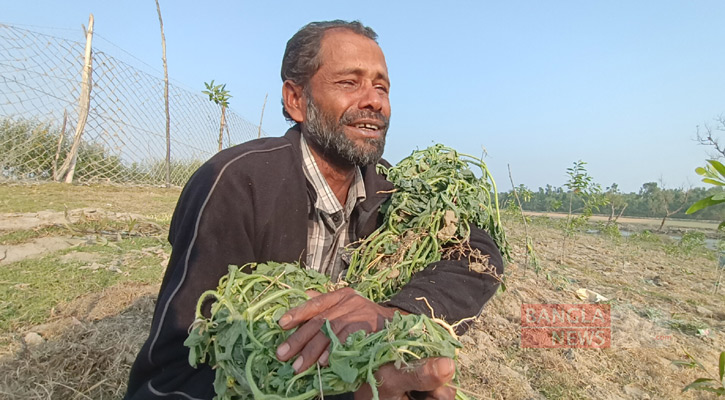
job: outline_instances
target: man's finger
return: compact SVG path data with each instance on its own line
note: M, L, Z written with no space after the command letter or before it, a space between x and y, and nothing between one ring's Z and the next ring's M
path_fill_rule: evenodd
M321 333L321 328L325 320L320 318L315 318L304 324L291 335L287 339L287 340L278 347L276 351L277 358L281 361L286 361L290 359L301 351L309 341L313 339L318 333Z
M387 364L381 367L375 375L381 383L380 390L398 390L403 392L418 391L433 391L444 385L451 380L455 372L455 365L452 359L443 357L437 358L429 358L412 369L396 369L393 364Z
M308 320L339 303L344 297L354 294L354 290L349 288L344 288L339 290L317 296L312 298L301 305L286 312L279 320L279 324L284 330L293 328Z
M330 340L323 332L319 331L311 340L309 340L300 352L298 357L293 364L296 374L306 370L321 358L322 354L329 348Z
M409 398L413 400L454 400L456 395L456 389L446 385L444 385L432 391L423 392L419 391L413 391L409 392Z
M456 389L450 386L444 385L428 393L427 398L431 400L454 400L456 395Z

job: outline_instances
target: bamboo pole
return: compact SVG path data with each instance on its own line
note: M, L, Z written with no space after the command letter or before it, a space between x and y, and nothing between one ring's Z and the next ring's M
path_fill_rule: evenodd
M79 114L72 146L64 162L58 172L58 179L65 175L64 183L72 183L76 165L78 152L82 137L88 117L89 111L92 82L92 43L94 20L93 14L90 14L88 30L86 32L86 41L81 90L79 101Z
M166 51L166 45L163 24L159 1L155 0L161 30L162 52L162 56L164 71L164 94L165 104L166 126L166 153L165 168L166 172L165 183L167 188L170 187L170 131L170 122L169 99L169 88L167 64Z

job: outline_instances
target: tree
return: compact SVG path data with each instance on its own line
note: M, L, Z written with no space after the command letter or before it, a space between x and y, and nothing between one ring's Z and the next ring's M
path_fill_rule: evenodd
M681 211L687 204L691 189L686 190L679 188L674 190L665 188L664 181L660 180L661 188L655 188L658 190L653 190L650 204L655 215L663 215L661 223L657 230L661 232L667 219L668 218Z
M613 183L610 187L606 188L605 197L610 206L610 214L608 218L607 225L616 224L617 220L621 217L628 205L623 194L620 192L617 184Z
M201 92L209 96L209 100L212 101L221 107L221 115L219 135L218 146L218 150L221 151L223 142L223 135L225 124L225 111L228 106L228 100L232 97L225 88L227 84L214 85L214 79L209 83L204 83L207 90Z
M572 236L576 229L585 224L593 212L606 203L606 199L602 194L601 186L593 182L593 177L590 176L585 168L586 162L579 160L574 162L572 167L566 169L566 173L569 177L564 186L569 190L568 197L568 212L565 224L565 232L562 244L562 250L560 258L560 263L562 263L566 247L566 240L567 236ZM574 198L581 200L583 204L578 210L573 210ZM572 216L573 211L579 211L580 215L576 217Z

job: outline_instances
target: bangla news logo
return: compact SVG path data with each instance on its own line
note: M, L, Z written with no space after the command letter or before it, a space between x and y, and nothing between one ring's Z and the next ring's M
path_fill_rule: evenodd
M521 347L528 348L609 348L611 344L611 324L610 305L606 304L521 304Z

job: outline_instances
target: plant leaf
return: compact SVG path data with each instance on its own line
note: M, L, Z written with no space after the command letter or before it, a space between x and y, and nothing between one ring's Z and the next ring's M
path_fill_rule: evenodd
M725 200L725 192L721 192L723 193L718 193L712 196L712 200L717 201L721 201Z
M707 160L717 171L721 176L725 177L725 167L723 164L716 160Z
M712 206L721 203L725 200L713 200L714 195L702 199L698 201L691 206L687 209L686 214L691 214L704 208Z
M702 182L711 184L717 186L725 186L725 182L724 182L710 178L704 178L703 177Z
M724 351L720 353L719 362L719 376L723 387L725 387L725 351Z
M699 378L694 381L683 388L682 392L692 389L697 390L709 390L709 391L716 390L711 386L713 381L715 383L714 379L708 378Z

